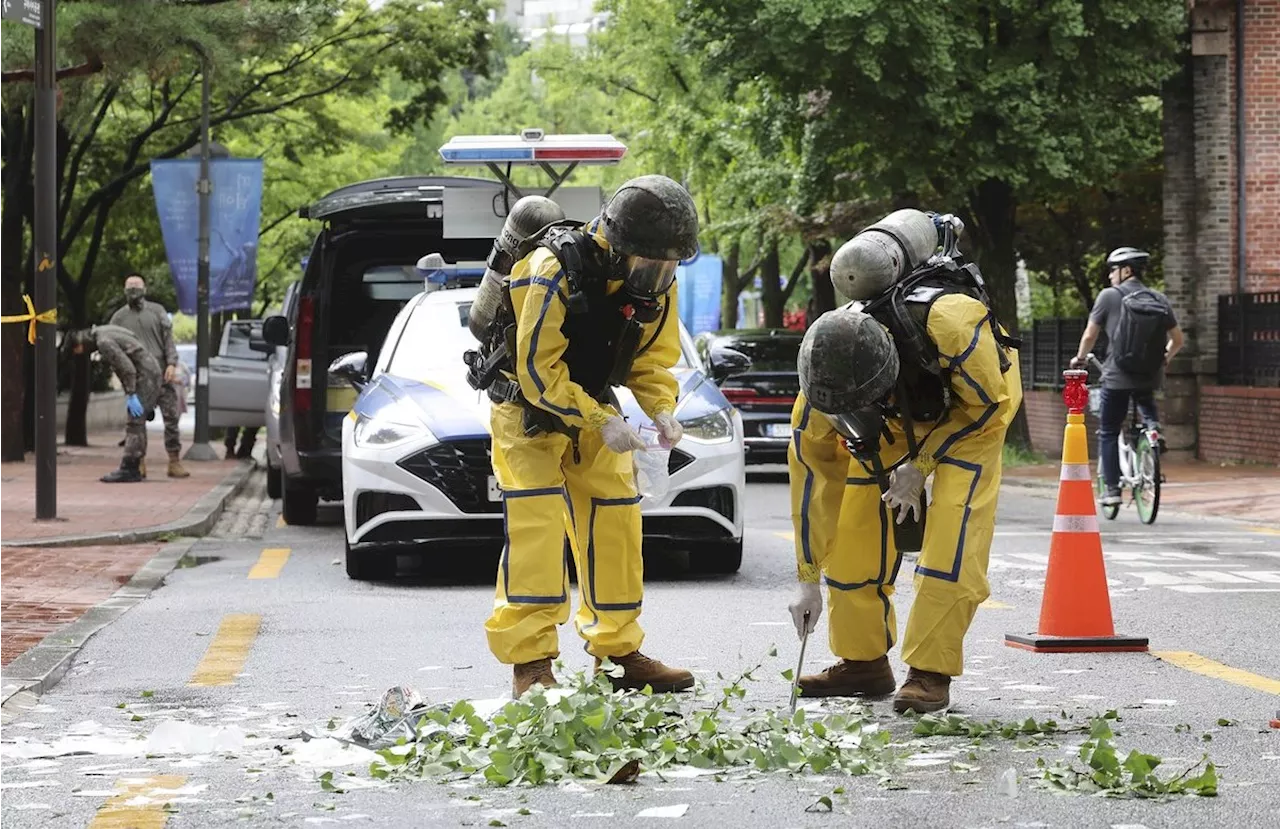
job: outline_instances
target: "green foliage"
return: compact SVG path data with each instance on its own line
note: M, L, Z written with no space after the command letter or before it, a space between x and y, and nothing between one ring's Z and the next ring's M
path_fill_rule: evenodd
M1082 766L1061 762L1050 764L1040 758L1037 763L1044 784L1052 789L1099 793L1113 797L1160 798L1178 795L1216 796L1219 787L1215 765L1206 757L1176 777L1162 780L1156 770L1163 762L1161 758L1132 749L1122 761L1113 742L1114 734L1107 719L1100 718L1092 721L1089 738L1079 747L1078 758Z
M1006 443L1003 448L1003 466L1008 467L1014 467L1043 464L1047 462L1047 457L1030 449L1010 443Z

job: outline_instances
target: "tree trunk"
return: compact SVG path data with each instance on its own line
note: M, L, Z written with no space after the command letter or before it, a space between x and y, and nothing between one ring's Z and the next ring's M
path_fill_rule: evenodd
M784 328L784 309L785 299L781 282L779 250L777 240L770 240L760 269L762 288L762 302L765 318L765 328Z
M1016 293L1017 253L1014 240L1016 228L1017 201L1012 189L1006 182L989 179L980 184L970 197L972 237L971 244L975 246L975 259L987 284L994 311L1001 324L1012 333L1018 333ZM1007 441L1017 446L1030 447L1030 436L1024 407L1016 414L1007 434Z
M811 244L812 255L810 268L811 294L807 310L806 324L811 325L820 316L836 307L837 301L830 275L831 253L830 243L825 240L817 240Z
M26 251L24 231L32 205L33 119L29 117L26 105L20 104L4 111L3 215L0 220L0 312L5 315L26 313L26 307L22 299L29 261L23 256ZM14 323L0 326L0 461L20 461L24 459L25 434L24 417L26 398L26 376L27 326Z
M722 280L720 326L721 330L730 330L736 328L738 321L738 303L739 295L738 286L739 278L740 244L736 241L730 246L728 254L722 261Z
M69 446L87 446L87 409L90 393L90 364L88 355L81 355L73 358L72 379L65 426L65 443ZM71 312L74 330L88 326L85 293L82 291L73 293L67 297Z

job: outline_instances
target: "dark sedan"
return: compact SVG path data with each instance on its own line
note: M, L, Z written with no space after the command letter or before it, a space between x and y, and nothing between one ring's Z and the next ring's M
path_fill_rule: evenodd
M747 464L785 463L791 434L790 416L799 388L797 357L803 333L786 329L742 329L702 333L695 340L696 349L704 367L726 397L742 414Z

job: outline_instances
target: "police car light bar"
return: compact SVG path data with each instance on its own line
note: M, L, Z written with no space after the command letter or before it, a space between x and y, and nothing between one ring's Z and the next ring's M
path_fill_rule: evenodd
M549 163L595 164L599 165L620 163L628 148L610 134L584 135L546 135L540 130L526 129L520 135L504 136L455 136L438 150L444 163L474 165L507 164L535 165Z

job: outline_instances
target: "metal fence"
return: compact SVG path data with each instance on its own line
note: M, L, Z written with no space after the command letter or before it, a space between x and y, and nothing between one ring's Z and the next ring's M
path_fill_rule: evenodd
M1087 318L1049 318L1035 321L1030 329L1022 332L1023 345L1019 352L1023 389L1061 389L1063 385L1062 372L1069 367L1069 361L1075 355L1086 324ZM1092 350L1101 360L1106 355L1106 334L1102 332Z
M1280 291L1219 295L1218 360L1219 383L1223 385L1280 387Z

